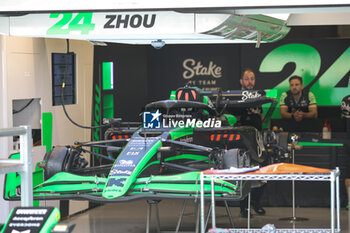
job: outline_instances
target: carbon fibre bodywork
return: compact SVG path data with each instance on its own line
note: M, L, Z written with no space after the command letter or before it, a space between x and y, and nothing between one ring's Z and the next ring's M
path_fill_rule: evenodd
M222 99L222 93L216 93L216 99L213 104L208 96L215 96L215 92L209 95L194 88L181 88L177 93L178 98L154 102L145 107L145 111L158 111L165 116L181 114L186 114L195 119L204 121L210 119L222 122L222 126L205 128L193 126L187 127L162 127L154 129L145 128L141 125L131 125L116 120L105 133L105 140L88 142L77 142L71 146L57 146L45 155L44 160L35 171L34 192L34 200L66 199L85 200L97 202L112 202L129 201L139 199L150 199L154 200L171 198L192 199L198 198L200 192L199 177L200 171L212 168L220 169L228 168L233 164L239 167L250 166L251 163L258 163L264 160L262 150L263 146L258 132L255 128L247 126L234 127L230 116L218 112L218 110L236 105L245 107L246 101ZM215 180L215 194L218 199L227 200L239 200L245 197L250 189L250 182L236 181ZM6 176L4 198L8 200L16 200L20 198L20 183L19 174L13 173ZM250 106L254 106L274 102L273 98L260 96L254 100L248 99ZM99 157L100 165L90 166L84 157L84 152ZM210 196L210 180L205 180L204 184L205 196ZM185 95L186 100L180 99L187 90L190 95ZM99 153L95 152L93 148L99 148ZM226 162L236 159L235 163ZM199 95L201 102L197 102Z

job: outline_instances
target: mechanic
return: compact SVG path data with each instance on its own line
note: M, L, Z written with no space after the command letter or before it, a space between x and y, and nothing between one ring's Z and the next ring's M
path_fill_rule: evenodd
M317 118L317 114L318 116L316 101L315 97L313 93L304 89L303 88L303 82L302 77L298 76L292 76L289 80L290 90L286 92L282 93L280 100L280 110L281 118L288 119L293 119L298 122L302 121L305 118Z
M261 106L253 108L247 108L241 111L241 115L237 117L238 121L236 125L247 125L255 127L257 130L261 131L262 127L263 111ZM251 194L251 206L258 215L264 215L266 212L262 207L260 202L264 188L264 184L263 186L252 189ZM247 68L242 71L242 74L240 79L241 89L244 90L253 90L255 85L255 74L251 68ZM248 196L244 200L240 201L240 216L246 218L248 217Z

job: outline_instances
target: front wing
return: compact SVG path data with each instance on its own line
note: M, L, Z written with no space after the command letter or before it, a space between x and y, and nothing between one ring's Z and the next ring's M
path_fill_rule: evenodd
M33 194L34 200L61 200L65 199L84 200L101 203L130 201L140 199L195 199L200 197L200 172L189 172L173 175L143 177L136 180L125 195L121 197L111 199L103 198L102 193L108 179L95 176L82 176L64 172L57 173L49 179L37 185L33 189ZM222 180L215 180L214 182L216 199L227 200L240 200L245 198L250 188L250 183L239 181L230 182ZM7 174L13 177L6 176L4 199L9 200L20 200L20 182L19 175ZM208 199L211 194L211 179L204 179L204 194Z

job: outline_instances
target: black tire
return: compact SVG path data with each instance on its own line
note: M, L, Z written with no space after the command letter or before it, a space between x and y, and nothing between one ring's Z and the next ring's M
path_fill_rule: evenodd
M46 165L44 169L44 180L46 180L50 178L57 173L63 171L68 172L72 172L76 169L84 168L86 167L88 163L85 159L81 157L79 152L76 150L72 148L63 146L55 146L51 151L46 153L44 157L44 161L46 162Z
M50 151L46 153L44 157L44 162L45 160L46 164L44 171L44 180L48 179L58 172L62 171L64 170L64 166L66 162L66 157L68 156L68 152L69 152L68 148L63 146L56 146Z

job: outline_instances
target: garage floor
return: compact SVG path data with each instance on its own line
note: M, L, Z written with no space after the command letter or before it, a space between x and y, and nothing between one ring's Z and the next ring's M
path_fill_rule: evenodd
M145 233L147 224L147 204L145 200L133 202L106 204L75 215L63 220L64 223L75 223L74 233L82 232L87 233ZM276 228L330 228L330 208L296 208L296 216L309 219L306 221L299 221L294 224L287 221L281 221L280 218L288 217L292 217L292 208L284 207L270 207L266 209L266 216L258 216L253 212L253 216L251 220L251 228L261 228L267 224L274 224ZM163 200L158 205L159 212L160 226L162 232L175 232L178 220L183 204L183 200ZM195 232L196 223L195 212L196 209L193 201L187 201L185 212L180 228L180 232ZM217 222L217 226L221 228L230 228L229 220L227 216L225 207L218 206L216 209ZM231 212L235 228L247 228L247 220L239 217L239 207L230 207ZM341 220L342 232L348 232L348 211L343 208L341 210ZM157 232L155 217L155 207L153 204L151 222L149 232Z

